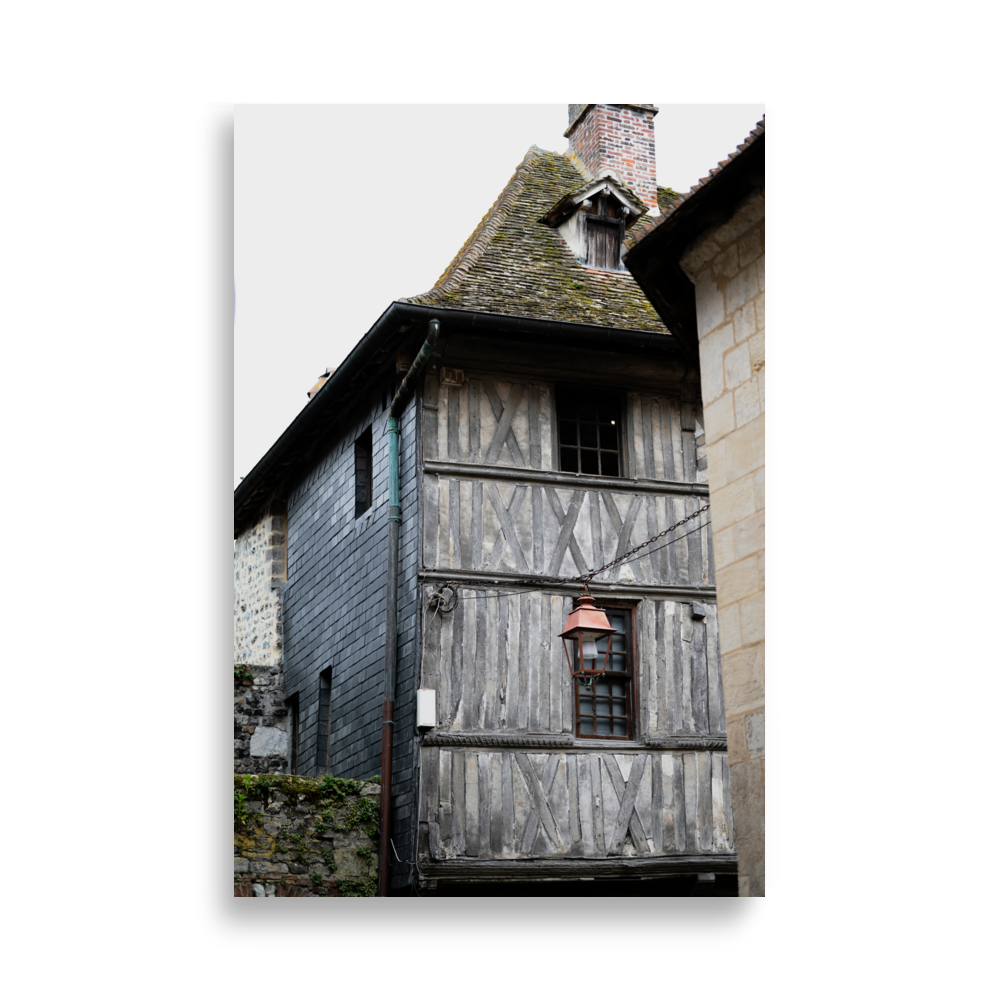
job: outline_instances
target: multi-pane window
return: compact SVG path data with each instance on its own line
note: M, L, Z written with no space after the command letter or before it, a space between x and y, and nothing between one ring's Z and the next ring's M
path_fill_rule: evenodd
M371 507L373 487L372 478L372 430L370 426L355 442L355 517L357 518Z
M560 470L566 472L618 477L622 476L621 449L621 401L617 395L597 392L588 389L572 390L566 389L557 393L557 407L559 431Z
M611 625L618 631L610 637L611 648L606 672L589 686L581 679L576 681L577 736L588 738L627 739L633 738L633 620L634 608L603 607ZM604 654L607 650L608 637L598 641L599 662L603 661Z

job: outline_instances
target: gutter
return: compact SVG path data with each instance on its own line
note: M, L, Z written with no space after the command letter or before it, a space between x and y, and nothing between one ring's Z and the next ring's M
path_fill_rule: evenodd
M400 419L416 387L419 377L437 346L441 327L440 321L434 317L428 324L428 336L406 374L389 408L388 424L389 468L389 487L390 491L388 523L389 534L386 601L386 634L384 678L385 688L382 720L380 830L378 881L378 896L389 896L389 886L394 709L397 645L397 608L399 537L401 518L399 470L400 460Z
M301 411L234 491L235 519L234 538L270 500L275 491L292 469L295 449L311 444L325 430L324 425L333 419L341 396L374 358L388 337L406 324L426 323L438 317L457 331L503 334L505 338L521 336L534 342L544 341L600 348L646 348L657 345L672 349L678 344L671 334L520 317L459 309L443 309L397 301L389 306L308 404Z

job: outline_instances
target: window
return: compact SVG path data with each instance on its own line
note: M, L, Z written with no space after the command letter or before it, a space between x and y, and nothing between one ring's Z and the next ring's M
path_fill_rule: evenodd
M609 622L618 631L610 637L611 647L607 673L595 680L589 689L581 679L576 681L576 733L578 737L622 740L634 738L633 714L634 694L633 678L634 646L634 608L621 606L603 606ZM607 649L607 638L597 644L601 656Z
M328 667L320 673L319 682L319 696L315 764L316 774L329 773L329 749L331 729L331 703L332 667Z
M355 442L355 517L357 518L371 507L373 487L372 478L372 430L370 426Z
M616 198L606 194L593 199L589 208L585 208L586 245L585 266L616 271L620 269L621 246L624 229L624 222L622 218L622 207Z
M618 477L622 476L621 449L621 402L619 396L586 389L564 389L557 392L557 409L559 428L560 470L566 472Z
M298 773L299 756L298 752L299 738L299 698L296 694L285 700L285 707L288 713L289 739L289 773L294 774Z

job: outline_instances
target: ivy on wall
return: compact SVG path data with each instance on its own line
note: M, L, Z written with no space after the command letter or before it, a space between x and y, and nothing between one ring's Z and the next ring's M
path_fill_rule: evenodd
M245 858L243 872L253 863L256 881L307 886L311 890L305 895L374 896L377 891L377 847L379 839L379 802L370 785L379 783L378 775L363 781L325 776L318 778L277 774L234 774L234 841L236 858Z

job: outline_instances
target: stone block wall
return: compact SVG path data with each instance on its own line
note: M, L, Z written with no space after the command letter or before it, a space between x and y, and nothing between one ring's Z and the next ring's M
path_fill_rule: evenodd
M254 777L237 775L234 780L234 897L309 896L372 896L376 895L378 842L377 823L381 789L377 781L360 782L326 777L321 779L287 775Z
M764 552L765 329L764 316L764 190L750 195L728 220L703 232L681 257L681 266L695 285L702 388L717 585L720 640L739 872L740 895L764 895Z
M281 589L287 580L287 548L286 517L283 507L276 507L240 536L234 545L234 662L267 667L281 665L282 658Z
M279 666L263 667L237 663L234 667L234 771L239 774L283 773L288 770L289 756L288 714L284 704L283 677Z
M287 581L287 520L284 504L278 504L237 539L234 546L234 771L238 773L281 773L289 768L289 735L283 688L282 619L281 592Z

